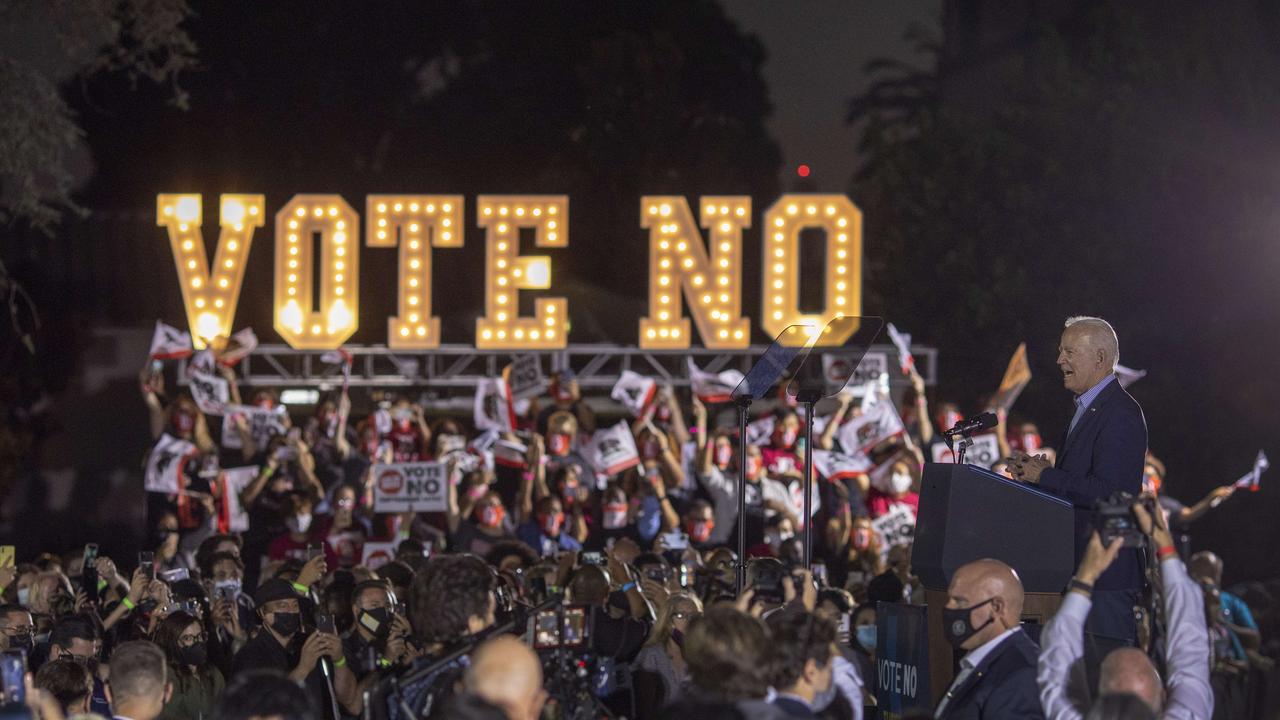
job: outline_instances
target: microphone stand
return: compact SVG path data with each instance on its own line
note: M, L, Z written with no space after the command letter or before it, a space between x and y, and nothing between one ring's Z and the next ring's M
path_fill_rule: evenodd
M739 430L739 472L737 492L738 508L738 530L737 545L738 559L736 577L736 596L741 596L745 585L746 564L745 539L745 511L746 507L745 498L747 458L747 421L748 411L753 400L749 393L737 397L735 401L738 410Z

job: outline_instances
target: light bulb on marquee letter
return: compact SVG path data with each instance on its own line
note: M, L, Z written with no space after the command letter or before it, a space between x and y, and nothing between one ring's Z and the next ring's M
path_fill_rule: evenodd
M701 226L710 230L710 255L707 250L687 202L682 196L644 196L641 201L641 227L650 229L649 314L640 320L640 347L648 349L682 349L690 347L690 321L683 316L682 298L688 296L692 316L705 346L712 349L726 350L746 348L750 341L750 320L741 316L741 247L742 229L750 227L751 204L748 196L705 196L701 198Z
M194 347L202 350L214 337L230 335L254 230L264 225L264 201L262 195L244 194L224 194L220 196L220 233L212 268L208 267L206 247L202 232L202 196L198 194L159 194L157 198L157 225L167 229L178 273Z
M275 288L274 327L290 346L300 349L335 349L357 330L359 303L358 287L359 269L359 215L338 195L295 195L276 215ZM318 311L311 311L316 290L313 286L313 266L316 250L314 244L319 238L320 281Z
M486 315L476 320L476 349L560 349L566 347L568 330L567 302L563 297L535 299L535 317L519 316L519 290L524 289L546 289L550 287L551 259L545 256L523 256L519 254L520 228L534 228L537 247L566 247L568 243L568 197L560 195L542 195L522 196L491 195L477 197L478 224L486 230Z
M785 194L770 207L764 216L762 271L762 327L772 336L777 336L792 325L806 325L812 328L822 327L837 316L858 316L861 311L861 213L845 195ZM826 233L825 308L822 314L803 314L799 308L799 286L800 278L799 243L801 231L808 228L820 228ZM844 337L822 338L823 345L841 344L858 328L853 323L836 331ZM807 275L812 278L817 274L811 271Z
M440 346L440 318L431 315L432 297L431 247L447 247L458 248L463 246L464 198L459 195L368 195L366 206L366 242L369 247L400 247L398 279L398 315L388 319L388 346L393 349L432 349Z

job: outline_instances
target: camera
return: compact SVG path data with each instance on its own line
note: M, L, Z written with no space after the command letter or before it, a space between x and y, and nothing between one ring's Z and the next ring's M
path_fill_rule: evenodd
M562 611L558 609L541 610L535 615L533 623L533 647L538 650L560 648L585 648L587 641L587 609L580 606L565 606Z
M1118 491L1110 496L1099 500L1095 506L1093 523L1103 545L1108 546L1117 537L1123 538L1123 547L1134 548L1144 546L1145 536L1133 511L1133 506L1138 500L1128 492ZM1153 498L1144 498L1140 500L1149 514L1154 520L1157 509Z
M751 561L749 569L751 578L751 585L754 590L756 600L770 604L781 604L785 597L782 579L789 572L782 563L773 558L758 558Z

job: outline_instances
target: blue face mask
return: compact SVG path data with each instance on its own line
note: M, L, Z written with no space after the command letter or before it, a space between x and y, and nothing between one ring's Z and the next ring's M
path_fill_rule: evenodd
M856 638L859 645L868 652L874 651L876 647L877 629L876 625L862 625L856 627Z

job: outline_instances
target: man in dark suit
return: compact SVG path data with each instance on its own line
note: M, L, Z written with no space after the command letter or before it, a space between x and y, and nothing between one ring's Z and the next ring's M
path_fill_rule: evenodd
M1020 621L1024 598L1023 586L1012 568L998 560L982 559L961 566L952 578L944 611L944 633L951 644L968 652L961 661L960 669L933 716L939 720L967 720L1017 718L1021 720L1043 718L1036 678L1038 646L1021 628Z
M1014 455L1009 468L1016 479L1037 484L1042 488L1075 504L1075 561L1079 565L1092 532L1092 510L1096 502L1120 490L1138 496L1141 489L1147 443L1146 423L1140 406L1120 385L1114 373L1118 358L1118 340L1112 325L1099 318L1077 317L1068 319L1061 339L1057 363L1064 376L1064 386L1074 394L1076 408L1053 468L1043 456ZM1101 650L1136 643L1137 629L1133 610L1144 583L1143 563L1135 549L1125 549L1092 589L1093 605L1085 628Z

